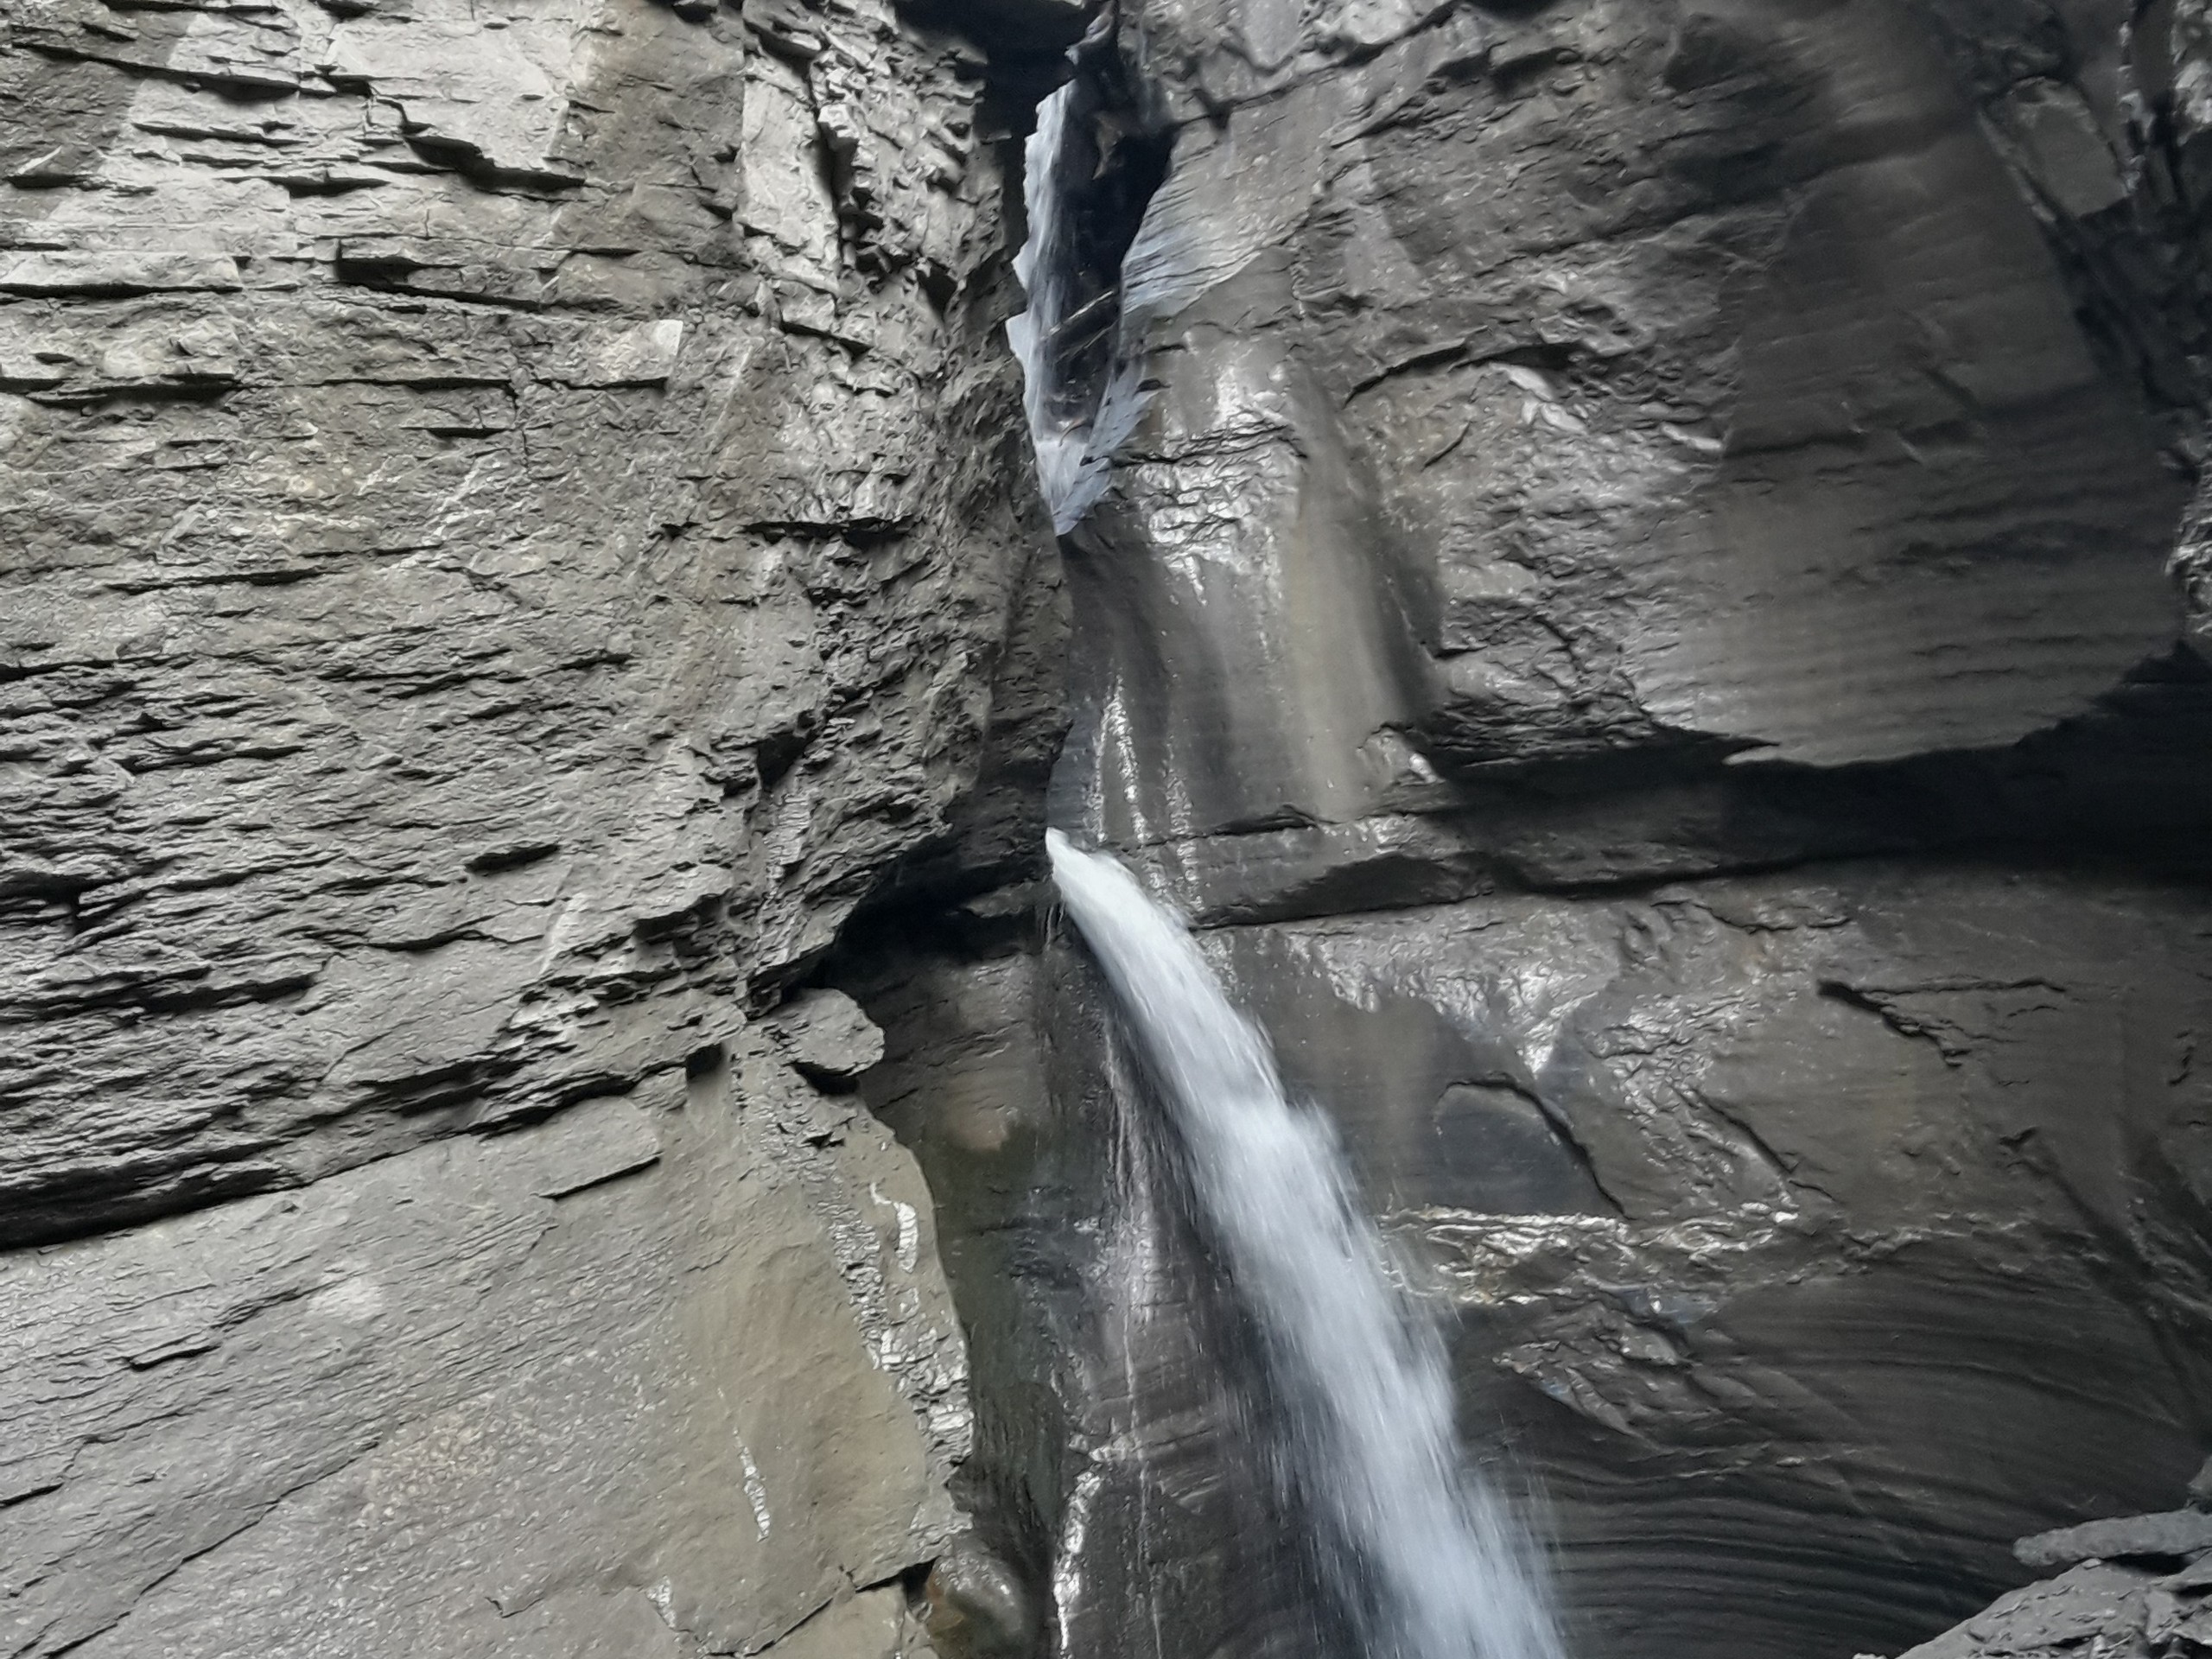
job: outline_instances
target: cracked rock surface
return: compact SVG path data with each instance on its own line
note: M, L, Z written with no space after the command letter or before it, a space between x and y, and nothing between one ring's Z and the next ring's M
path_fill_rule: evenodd
M2174 1504L2212 1429L2207 741L2212 737L2202 238L2212 86L2202 1L1144 0L889 5L887 0L24 0L0 27L0 1629L8 1655L919 1655L926 1614L950 1649L1114 1658L1320 1659L1344 1639L1268 1471L1263 1373L1095 982L1027 887L1043 813L1122 849L1198 921L1233 992L1275 1030L1293 1084L1336 1113L1366 1193L1450 1329L1470 1446L1541 1495L1577 1649L1627 1659L1789 1659L1908 1647L2021 1580L2016 1536ZM1052 409L1096 429L1063 601L1003 331L1027 108L1083 46L1077 259ZM2087 1559L1943 1655L2192 1637L2195 1561Z
M2070 1653L2105 1655L2111 1659L2185 1659L2212 1647L2212 1515L2191 1509L2099 1521L2019 1540L2014 1551L2024 1566L2056 1577L2014 1591L1955 1629L1910 1651L1904 1659L1985 1659L1999 1654L2031 1659ZM2204 1471L2190 1487L2192 1504L2205 1501Z
M956 1529L945 1482L969 1442L964 1361L916 1166L838 1087L880 1039L833 1002L791 1052L760 1023L868 894L896 880L969 881L1036 836L1018 779L1056 735L1047 652L1057 580L1004 354L1007 114L981 46L874 3L394 0L32 0L0 16L0 1651L10 1655L780 1653L861 1659L919 1650L906 1583ZM1069 20L1038 6L1022 51L1055 52Z
M1070 262L1067 316L1114 307L1111 340L1068 343L1046 401L1083 455L1081 520L1067 537L1074 725L1052 786L1054 821L1123 854L1198 923L1234 995L1272 1029L1290 1083L1332 1114L1368 1195L1451 1329L1468 1440L1546 1519L1575 1651L1631 1659L1795 1659L1910 1647L2020 1580L2019 1535L2176 1503L2212 1431L2207 941L2204 766L2212 710L2202 616L2205 24L2201 5L1604 0L1442 4L1132 0L1084 58L1078 174L1128 179L1164 143L1165 175L1147 199L1071 188L1066 247L1128 246L1113 291ZM1283 1659L1336 1651L1327 1600L1268 1505L1265 1395L1235 1380L1250 1338L1176 1197L1173 1155L1073 944L992 932L976 905L844 975L887 1037L866 1092L928 1169L977 1360L977 1513L1087 1655L1152 1655L1164 1627L1192 1652Z

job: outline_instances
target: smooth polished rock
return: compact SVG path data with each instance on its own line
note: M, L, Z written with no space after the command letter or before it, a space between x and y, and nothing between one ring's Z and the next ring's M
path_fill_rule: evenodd
M1646 1655L1896 1651L2018 1578L2008 1541L2051 1523L2173 1499L2208 1437L2212 1351L2195 1323L2212 1270L2193 1217L2212 1186L2193 1036L2204 1022L2202 892L2130 878L1923 859L1674 883L1646 893L1491 894L1453 904L1216 928L1203 936L1233 995L1272 1032L1291 1092L1329 1112L1370 1201L1449 1330L1470 1444L1513 1485L1535 1488L1578 1650ZM923 950L855 988L887 1031L887 1059L863 1089L929 1173L978 1361L976 1504L1078 1587L1068 1599L1109 1652L1162 1617L1242 1654L1316 1651L1242 1599L1254 1581L1294 1606L1296 1562L1217 1568L1262 1526L1266 1495L1220 1491L1249 1460L1251 1415L1209 1398L1235 1338L1207 1245L1179 1229L1173 1149L1096 1013L1079 963L1020 950L965 964ZM1147 1558L1182 1563L1139 1592L1094 1588L1093 1541L1109 1526L1140 1528ZM1084 1471L1095 1469L1077 1550L1058 1534Z
M2189 487L2169 448L2198 418L2193 386L2147 388L2107 340L2155 324L2196 254L2183 242L2158 254L2170 273L2118 289L2082 265L2101 238L2131 258L2134 209L2085 181L2125 139L2042 71L2116 41L2125 7L2083 8L2060 30L2032 6L1790 8L1599 3L1411 10L1368 35L1282 6L1160 3L1135 14L1128 47L1179 124L1171 173L1130 251L1123 344L1153 387L1124 458L1082 532L1075 569L1098 646L1078 656L1078 690L1096 710L1069 810L1122 843L1363 817L1398 784L1384 732L1411 734L1428 764L1477 771L1579 759L1853 765L2005 746L2085 714L2178 639L2182 607L2162 569ZM1999 105L2037 136L1993 142Z
M1235 995L1273 1031L1294 1090L1332 1112L1366 1193L1446 1322L1473 1454L1540 1493L1575 1649L1638 1659L1794 1659L1909 1646L2019 1580L2018 1535L2176 1502L2212 1430L2202 1076L2208 680L2202 509L2188 517L2206 429L2202 9L1904 0L1822 6L1687 0L1298 7L1275 0L1144 0L1085 49L1082 141L1105 178L1166 142L1166 175L1145 200L1078 189L1069 247L1128 246L1118 288L1071 270L1117 321L1046 401L1093 423L1069 566L1073 721L1050 810L1197 920ZM855 956L836 970L887 1031L887 1064L864 1087L947 1197L948 1265L978 1346L976 1517L1039 1590L1064 1585L1088 1652L1147 1655L1160 1625L1237 1659L1332 1651L1309 1565L1252 1546L1277 1525L1266 1491L1235 1490L1264 1440L1264 1402L1234 1399L1237 1308L1073 942L936 930L912 916L902 979ZM1132 1586L1101 1536L1136 1539L1160 1570Z

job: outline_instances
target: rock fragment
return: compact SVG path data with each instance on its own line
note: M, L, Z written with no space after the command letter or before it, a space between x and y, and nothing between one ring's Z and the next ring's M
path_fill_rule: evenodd
M849 1086L884 1058L885 1036L848 994L833 988L804 991L769 1015L766 1022L800 1073L823 1086Z

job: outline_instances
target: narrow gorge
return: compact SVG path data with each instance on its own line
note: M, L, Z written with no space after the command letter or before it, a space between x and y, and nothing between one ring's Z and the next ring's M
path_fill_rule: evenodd
M1498 1659L2170 1658L2212 1648L2212 16L2202 0L21 0L0 11L0 1656ZM1306 1149L1271 1187L1224 1178L1208 1103L1264 1098ZM1210 1092L1164 1061L1132 963L1179 976Z

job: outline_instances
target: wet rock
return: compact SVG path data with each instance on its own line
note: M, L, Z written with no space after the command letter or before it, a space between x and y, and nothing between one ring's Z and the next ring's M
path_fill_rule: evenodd
M1125 849L1192 915L1302 1090L1328 1105L1415 1286L1446 1318L1474 1449L1541 1478L1579 1643L1624 1659L1894 1649L2017 1579L2002 1539L2171 1502L2206 1435L2205 788L2205 515L2181 518L2204 449L2202 5L1350 4L1141 0L1090 41L1086 246L1129 250L1065 402L1104 435L1072 558L1076 728L1056 773L1069 628L1002 340L1014 137L1091 16L1061 0L498 9L440 1L126 8L67 3L11 18L0 50L0 433L10 560L0 579L0 1138L2 1616L20 1653L912 1651L914 1570L986 1644L1029 1642L1046 1605L1086 1656L1326 1654L1343 1636L1265 1457L1265 1368L1177 1192L1176 1161L1079 958L1025 918L1043 810ZM2024 1593L1944 1654L2196 1640L2198 1572L2103 1561ZM912 1155L822 1090L857 1082ZM976 1376L935 1274L940 1217Z
M2202 8L1917 3L1798 9L1701 3L1298 7L1253 0L1147 0L1084 51L1070 247L1129 249L1117 277L1066 273L1114 336L1060 354L1047 406L1079 429L1068 556L1075 722L1050 788L1055 821L1124 855L1198 921L1234 994L1272 1029L1293 1084L1332 1111L1367 1193L1446 1319L1473 1451L1541 1486L1576 1648L1634 1659L1896 1651L2019 1581L2006 1540L2097 1516L2169 1507L2209 1433L2201 1024L2212 685L2201 656L2203 512L2188 518L2205 429ZM1066 940L952 939L912 915L901 968L855 956L838 972L887 1030L887 1060L866 1089L947 1197L948 1258L979 1347L976 1515L1035 1586L1065 1582L1085 1652L1144 1654L1159 1627L1223 1656L1327 1653L1326 1609L1249 1468L1265 1401L1237 1396L1236 1302L1178 1207L1174 1158ZM1094 189L1116 156L1169 138L1173 153L1148 198ZM2131 1567L2099 1591L2134 1607ZM1129 1580L1130 1539L1162 1570Z
M959 1540L933 1564L924 1585L929 1634L939 1654L956 1659L1014 1659L1033 1651L1040 1633L1036 1611L1016 1573L986 1547L972 1537Z
M2206 1014L2192 974L2202 900L2157 884L1889 861L1677 884L1649 896L1498 893L1458 904L1209 929L1208 947L1238 998L1269 1027L1293 1092L1329 1109L1369 1198L1449 1322L1460 1383L1484 1452L1510 1447L1542 1483L1561 1592L1587 1643L1631 1652L1784 1652L1803 1635L1885 1651L1961 1616L2019 1573L2002 1540L2171 1491L2207 1432L2193 1348L2163 1338L2212 1270L2188 1217L2212 1182L2190 1093L2167 1082ZM1258 1582L1293 1605L1297 1564L1216 1566L1261 1529L1264 1492L1230 1499L1205 1482L1244 1465L1249 1413L1210 1400L1206 1358L1235 1341L1203 1305L1206 1256L1175 1229L1173 1152L1135 1153L1157 1126L1097 1020L1074 992L1081 964L1009 954L969 968L891 958L862 997L887 1027L890 1052L867 1093L929 1171L980 1357L978 1406L998 1427L1117 1449L1072 1459L1064 1492L1097 1466L1084 1538L1144 1515L1147 1551L1187 1562L1185 1574L1081 1602L1109 1641L1122 1618L1206 1619L1257 1645L1271 1627L1239 1587ZM1119 1543L1061 1558L1108 1573ZM1064 1379L1054 1399L1034 1379L1047 1363Z
M1599 757L1850 764L2004 745L2080 714L2176 641L2180 610L2161 569L2188 487L2162 454L2186 410L2153 398L2075 321L2075 279L2046 234L2058 188L1993 144L1980 99L2013 113L2080 174L2110 144L2077 98L2019 73L1984 92L1983 56L2018 65L2009 14L1964 24L1904 6L1803 17L1587 4L1407 14L1366 41L1268 8L1274 54L1249 59L1225 44L1256 28L1236 6L1163 5L1142 11L1131 45L1172 112L1217 111L1181 129L1173 169L1130 255L1126 353L1154 355L1141 435L1081 533L1076 574L1102 632L1090 696L1125 749L1085 761L1101 831L1141 841L1364 817L1402 785L1377 734L1416 732L1425 761L1450 772ZM2124 21L2113 8L2080 22L2079 53L2100 50ZM2104 293L2100 307L2150 317L2160 296ZM2024 618L2069 615L2064 645Z
M2158 1651L2145 1642L2152 1574L2121 1566L2096 1563L2076 1567L2059 1579L2012 1592L1959 1629L1910 1651L1909 1659L1964 1659L1980 1655L2050 1656L2083 1650L2143 1656Z
M1906 1659L1976 1659L2001 1655L2041 1656L2082 1652L2160 1656L2195 1653L2212 1643L2212 1567L2200 1513L2193 1510L2109 1519L2020 1541L2015 1549L2025 1564L2044 1569L2069 1567L2054 1579L2012 1592L1955 1630L1912 1650Z

